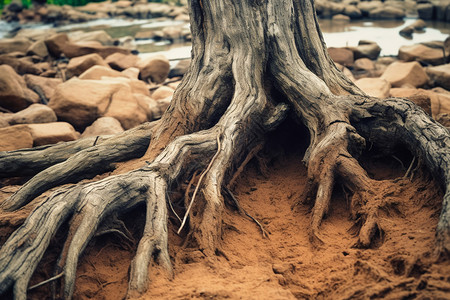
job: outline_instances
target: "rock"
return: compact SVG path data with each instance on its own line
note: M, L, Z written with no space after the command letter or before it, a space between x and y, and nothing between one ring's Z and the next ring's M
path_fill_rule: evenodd
M171 88L166 86L162 86L157 89L151 94L151 98L157 101L163 99L173 96L174 91L175 90Z
M404 28L400 30L399 34L405 37L407 37L411 38L413 33L414 33L414 28L410 26L408 26L404 27Z
M385 98L389 96L389 92L391 87L391 84L387 81L383 79L379 78L361 78L363 79L356 80L355 84L368 95L371 96L379 98Z
M401 9L388 6L384 6L379 8L374 9L369 12L369 17L373 19L403 19L405 16L405 11Z
M127 77L131 79L139 79L139 72L140 72L138 68L132 67L133 68L128 68L122 71L122 74Z
M360 9L353 5L346 5L344 10L343 14L351 18L352 19L358 19L362 17L362 13Z
M107 111L104 116L114 117L120 122L123 128L127 130L145 122L148 121L149 108L145 105L144 105L137 99L132 95L132 91L130 87L124 84L121 84L122 88L119 89L112 97L111 103Z
M426 72L430 79L433 85L441 86L442 87L448 90L450 90L450 64L447 64L443 65L431 67L426 68Z
M191 59L183 59L185 60L180 60L175 66L175 67L171 69L168 75L168 78L170 78L182 76L188 71L190 65Z
M109 55L105 60L105 62L112 68L116 70L120 71L137 66L138 63L140 59L137 55L129 54L117 53L116 53Z
M418 19L410 25L413 29L417 31L421 31L425 29L427 26L425 21L421 19Z
M24 79L17 74L11 66L7 65L0 65L0 106L14 112L24 109L30 105L39 101L39 96L35 93L27 88Z
M70 123L76 128L81 130L90 125L98 118L104 116L108 116L113 117L120 121L123 128L128 129L147 121L147 113L148 107L142 107L138 101L133 95L133 89L125 82L126 78L111 78L100 80L81 80L77 78L73 78L58 86L54 94L49 103L49 105L55 112L59 119Z
M354 60L354 56L352 51L349 50L344 48L340 48L330 47L329 49L328 47L328 52L333 61L340 64L344 66L349 66L353 65Z
M397 97L406 98L410 100L422 108L426 112L431 115L435 116L437 111L439 113L439 106L438 108L439 99L438 94L428 90L411 88L392 88L389 94L393 97Z
M26 54L29 55L36 55L42 58L46 58L49 54L47 47L44 41L42 40L34 43L27 49Z
M114 43L114 41L110 35L103 30L99 30L95 31L89 31L87 32L79 31L69 34L69 38L70 38L72 42L76 43L79 42L92 41L96 41L100 43L102 45L108 46L112 46Z
M64 50L70 42L68 35L65 33L59 33L52 36L45 40L45 43L50 54L55 57L58 58L60 57Z
M12 126L4 128L0 128L0 151L8 151L20 149L33 147L33 140L30 128L26 125L15 125L17 126Z
M357 81L356 80L354 77L352 72L347 68L340 64L336 63L335 62L335 66L347 77L353 82Z
M49 78L38 76L28 74L24 76L25 81L29 89L35 91L40 97L42 102L47 103L52 96L57 86L62 83L62 79L58 78Z
M119 121L116 119L112 117L102 117L98 119L93 123L93 124L86 128L84 132L82 133L81 138L89 137L92 136L111 135L119 133L124 131Z
M357 4L357 8L359 9L364 17L368 17L371 11L381 8L383 5L384 4L380 1L374 1L362 2L362 1Z
M23 38L12 38L10 39L1 39L0 42L0 54L5 54L13 52L20 52L25 53L32 43L27 39Z
M170 71L170 64L167 58L163 56L155 56L142 61L138 66L140 70L140 79L141 79L147 82L149 80L155 83L162 83L167 77Z
M400 60L409 61L421 61L434 65L444 64L445 60L443 56L443 51L438 49L434 49L421 44L415 44L417 45L404 46L400 47L399 51L398 56Z
M370 43L365 44L359 44L358 46L354 47L347 47L347 49L352 51L353 53L354 59L364 58L368 58L372 60L376 60L381 52L381 48L375 43Z
M432 20L434 16L434 5L429 3L423 3L417 5L417 10L419 17L420 18L424 20Z
M393 87L400 87L406 84L409 84L415 87L422 86L428 82L428 77L426 73L423 69L418 62L394 62L386 69L381 78L386 80L390 82Z
M63 122L54 122L52 123L36 124L32 124L26 125L30 128L30 132L33 139L33 145L38 146L50 144L54 144L59 142L63 142L70 141L78 139L79 135L75 130L69 123Z
M350 21L350 17L346 15L341 14L337 14L332 17L332 20L337 21L349 22Z
M31 105L25 109L18 112L10 115L8 121L10 125L23 124L46 123L56 122L57 120L56 115L52 109L45 105L36 103Z
M450 128L450 114L446 113L442 114L440 114L436 116L435 120L443 125L448 128Z
M104 77L120 77L125 76L120 72L112 69L108 66L100 65L94 65L84 72L79 76L79 79L83 79L100 80ZM96 54L90 54L93 55L98 55Z
M96 119L105 114L111 98L114 93L119 89L119 85L114 85L96 80L80 80L76 78L72 78L62 84L58 85L54 94L49 101L49 107L53 109L60 120L68 122L78 129L83 129L87 126L92 124Z
M432 106L433 116L436 116L440 114L450 114L450 95L448 94L439 93L435 93L437 97L437 101L431 103Z
M172 41L180 40L182 37L182 28L179 26L171 26L163 28L162 32L163 32L165 40L166 39Z
M103 66L109 68L109 66L100 55L96 54L97 53L94 53L90 54L78 57L72 58L67 66L67 72L66 74L68 78L70 78L74 76L77 76L81 74L93 66L98 65Z
M25 60L21 58L17 58L13 56L10 55L12 54L3 54L5 55L0 55L0 65L8 65L12 67L15 71L16 72L21 75L28 74L41 74L43 70L36 66L36 64L29 61L25 59Z
M121 83L126 85L130 87L132 91L133 94L142 94L148 96L150 96L150 92L148 86L142 81L137 79L133 79L126 77L104 77L101 79L105 82L116 83Z
M375 69L375 63L371 60L367 58L360 58L356 60L355 61L353 67L355 68L353 69L357 71L361 70L366 71L371 71Z

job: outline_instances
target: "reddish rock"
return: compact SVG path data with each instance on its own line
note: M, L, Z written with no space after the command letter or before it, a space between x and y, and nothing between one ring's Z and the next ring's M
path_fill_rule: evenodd
M30 132L33 139L33 145L36 146L51 144L62 142L70 141L78 139L79 135L75 130L69 123L63 122L52 122L54 123L32 124L26 125L30 128Z
M430 78L431 82L435 85L440 86L448 90L450 90L450 64L447 64L438 66L433 67L429 67L425 69L427 74Z
M81 138L89 137L92 136L111 135L119 133L124 131L119 121L116 119L112 117L102 117L98 119L93 123L93 124L86 128L84 132L82 133Z
M406 84L409 84L415 87L420 87L427 83L429 78L423 69L418 62L394 62L386 69L381 78L386 80L390 82L393 87L400 87Z
M329 49L328 47L328 52L334 62L338 63L344 66L349 66L353 65L354 60L354 56L352 51L344 48L340 48L330 47Z
M140 59L138 56L131 54L116 53L109 55L105 60L105 62L109 64L111 68L120 71L133 67L137 66L138 63Z
M4 128L0 128L0 151L8 151L20 149L25 148L31 148L33 145L33 140L30 128L26 125L17 125Z
M422 61L430 64L435 65L443 64L445 61L442 49L437 49L428 47L422 44L418 44L414 45L408 46L403 46L399 49L398 56L399 60L410 61Z
M363 78L356 81L355 84L368 95L379 98L385 98L389 96L389 93L391 86L389 82L383 79L379 78Z
M145 81L149 81L156 83L162 83L167 77L169 73L170 69L170 64L167 58L163 56L154 56L143 61L139 63L140 75L140 79Z
M98 65L103 66L109 68L109 67L106 63L101 56L95 53L91 53L93 54L90 54L74 58L72 58L67 66L67 72L66 74L68 78L70 78L74 76L77 76L81 74L93 66Z
M174 92L174 89L171 88L166 86L162 86L157 89L151 94L151 98L157 101L169 97L173 96Z
M0 106L14 112L24 109L30 105L39 101L39 96L35 93L26 87L24 79L17 74L11 66L7 65L0 65Z

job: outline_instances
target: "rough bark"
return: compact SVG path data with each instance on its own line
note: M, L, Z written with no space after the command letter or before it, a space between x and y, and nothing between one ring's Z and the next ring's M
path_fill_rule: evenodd
M376 190L377 182L369 177L357 160L366 145L374 143L388 153L398 144L408 148L413 155L421 158L445 189L442 212L436 233L436 252L442 258L448 258L450 246L450 206L450 139L449 132L411 102L401 99L381 100L369 97L352 84L334 65L327 53L314 11L313 1L277 0L258 1L194 0L189 2L193 40L192 65L176 92L168 110L155 126L146 125L118 136L95 141L89 140L28 151L9 152L1 154L0 163L20 166L26 159L36 161L36 155L50 155L46 162L36 162L32 168L38 174L2 205L3 210L16 210L50 187L103 172L111 163L142 155L140 168L129 173L112 176L96 182L76 185L59 190L35 208L23 225L12 234L0 251L0 295L12 288L16 299L25 299L29 279L49 244L51 238L62 224L70 220L68 236L55 272L64 272L60 295L68 300L74 292L76 267L79 257L98 229L115 214L126 211L140 203L146 203L147 213L144 233L131 266L128 295L132 297L144 293L148 284L148 268L153 253L170 273L171 264L167 249L167 191L179 187L178 183L191 179L196 173L203 172L197 184L198 197L186 200L186 210L190 207L188 244L197 247L206 254L214 254L220 247L223 204L222 189L228 185L233 176L265 139L266 133L278 127L288 115L308 128L310 135L309 146L304 157L310 183L304 198L314 203L309 231L312 243L320 243L320 223L327 211L336 179L340 178L352 193L352 213L360 224L358 247L370 247L372 237L377 228L377 210L388 202L387 196ZM53 156L53 150L69 149L67 156Z

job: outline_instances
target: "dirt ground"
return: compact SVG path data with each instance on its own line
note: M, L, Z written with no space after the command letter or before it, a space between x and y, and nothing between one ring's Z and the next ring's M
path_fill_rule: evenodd
M310 204L297 204L306 183L306 169L301 161L301 155L293 153L278 159L271 163L266 177L261 174L255 164L249 166L241 176L233 192L243 208L263 225L269 233L269 238L263 237L262 232L256 223L229 205L224 216L222 248L215 257L206 257L199 250L183 248L183 238L176 234L177 227L170 222L170 251L175 275L173 279L157 266L152 267L150 290L140 299L381 299L450 299L450 262L433 264L432 253L435 229L439 215L442 193L432 180L425 175L416 175L412 181L405 179L396 179L397 191L392 195L399 205L379 213L381 228L371 249L358 249L352 247L357 240L354 229L355 222L350 217L349 204L341 185L337 183L328 216L322 223L320 237L325 244L318 248L312 247L308 239L307 231L310 214ZM123 299L126 292L129 266L136 246L117 235L110 234L96 238L91 242L79 263L74 299ZM390 180L402 177L405 171L394 158L366 158L362 161L373 178ZM57 241L61 239L57 236L32 280L32 284L51 277L51 271L61 247ZM123 217L127 227L138 239L144 219L145 209L139 208ZM48 285L29 292L30 299L49 299L50 289Z

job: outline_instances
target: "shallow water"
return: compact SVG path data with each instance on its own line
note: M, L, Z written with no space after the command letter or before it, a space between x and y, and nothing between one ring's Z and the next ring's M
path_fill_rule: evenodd
M450 23L436 22L427 22L427 28L422 33L414 33L412 39L408 39L400 35L399 31L403 28L413 23L416 19L406 19L404 20L364 20L347 22L328 20L320 20L319 22L326 43L328 47L356 46L360 40L370 40L379 44L382 49L381 55L397 55L399 48L404 45L409 45L427 41L438 40L443 41L450 33ZM102 19L84 23L59 26L54 26L46 24L32 24L22 25L23 28L33 27L38 28L53 28L59 31L69 32L81 30L84 31L105 30L112 38L120 38L126 36L134 37L139 31L147 31L160 30L168 26L188 26L188 24L180 21L176 21L163 18L144 20L122 19ZM184 58L190 56L190 43L172 43L168 41L155 41L151 39L135 41L137 49L143 57L156 53L163 53L170 59ZM0 38L8 37L9 32L19 25L14 23L10 24L0 20Z

